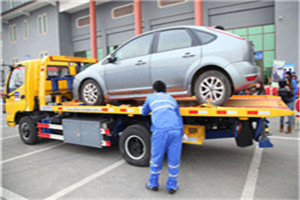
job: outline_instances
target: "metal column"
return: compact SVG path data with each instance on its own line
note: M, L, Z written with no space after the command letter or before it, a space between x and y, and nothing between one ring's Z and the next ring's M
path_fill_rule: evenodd
M141 0L134 0L134 6L135 22L135 35L138 35L142 33L142 21L141 6Z
M89 6L90 12L90 30L91 46L91 52L92 58L98 59L97 58L97 43L96 26L96 19L95 2L94 0L90 0L90 8Z
M195 0L194 3L195 20L195 25L200 26L204 25L203 24L202 8L202 0Z

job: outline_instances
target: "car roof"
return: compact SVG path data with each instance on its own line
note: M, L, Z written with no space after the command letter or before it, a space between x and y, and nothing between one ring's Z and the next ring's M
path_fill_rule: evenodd
M175 26L163 28L150 31L142 33L143 34L137 35L139 36L147 34L156 32L161 31L173 29L180 28L189 28L203 30L207 30L204 26L188 25L184 25L186 26L180 25L182 26Z

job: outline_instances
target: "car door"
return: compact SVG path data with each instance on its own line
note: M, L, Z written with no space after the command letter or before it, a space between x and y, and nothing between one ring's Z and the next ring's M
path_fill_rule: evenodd
M14 121L14 116L13 116L16 112L17 111L21 111L19 112L25 111L26 105L26 100L25 95L26 93L24 84L25 80L25 66L20 66L15 68L10 72L8 80L6 87L5 103L5 107L8 123Z
M172 29L170 30L165 30L160 32L156 45L155 52L151 57L151 70L152 82L159 80L164 81L167 85L169 91L175 91L175 92L187 90L186 86L184 86L185 79L189 69L193 65L199 64L201 57L201 47L196 39L192 33L187 29Z
M113 53L111 57L115 58L114 62L107 63L105 66L105 79L106 85L109 95L122 95L138 93L142 93L146 90L151 89L150 70L150 55L152 48L153 34L143 35L130 41L121 47Z

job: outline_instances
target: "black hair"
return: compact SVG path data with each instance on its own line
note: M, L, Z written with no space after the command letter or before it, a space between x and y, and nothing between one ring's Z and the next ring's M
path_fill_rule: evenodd
M166 92L166 84L163 82L159 80L158 80L154 82L153 85L153 89L157 92Z
M286 81L285 80L281 80L280 82L279 80L279 87L282 88L286 86Z
M222 26L218 25L214 27L215 29L224 30L226 29Z
M286 71L288 72L284 73L290 76L292 75L290 71Z

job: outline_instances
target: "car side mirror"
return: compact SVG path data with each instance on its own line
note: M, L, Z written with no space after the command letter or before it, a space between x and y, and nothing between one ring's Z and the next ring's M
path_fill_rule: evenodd
M116 59L117 60L115 56L111 55L107 58L107 59L109 63L115 63Z

